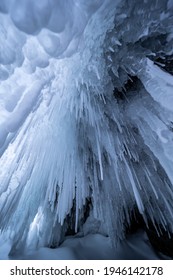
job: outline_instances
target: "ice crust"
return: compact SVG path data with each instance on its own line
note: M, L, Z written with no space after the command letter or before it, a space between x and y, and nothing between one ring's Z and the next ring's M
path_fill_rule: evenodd
M76 232L83 226L85 209L88 200L91 199L93 216L100 224L104 224L113 244L124 238L124 220L129 224L131 212L136 206L146 222L150 221L155 225L160 225L173 233L173 143L173 105L173 77L154 62L155 57L173 55L173 31L172 27L173 17L173 7L170 0L150 1L124 1L102 0L88 1L80 0L66 1L45 0L41 1L27 0L0 0L0 184L0 229L11 237L11 254L37 247L59 245L62 241L70 223ZM138 81L135 89L130 90L125 100L119 100L116 94L125 88L129 78L136 76Z

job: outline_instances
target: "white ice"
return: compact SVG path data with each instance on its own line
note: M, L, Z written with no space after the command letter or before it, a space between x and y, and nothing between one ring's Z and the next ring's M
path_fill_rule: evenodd
M0 0L0 229L6 238L10 238L11 253L21 254L29 250L61 243L70 227L76 233L84 227L86 208L90 207L88 217L92 214L100 226L94 234L100 234L99 229L104 226L114 248L125 236L125 224L130 223L130 213L136 207L147 225L148 220L155 225L160 224L168 231L173 232L173 190L173 151L173 109L172 104L173 76L154 63L156 56L173 56L173 35L172 22L173 8L171 2L166 0L152 1L136 1L102 0L87 1L81 0L45 0L41 1L27 0ZM128 90L128 96L119 98L117 93L125 91L128 81L134 77L138 79L137 88ZM92 205L88 206L88 200Z

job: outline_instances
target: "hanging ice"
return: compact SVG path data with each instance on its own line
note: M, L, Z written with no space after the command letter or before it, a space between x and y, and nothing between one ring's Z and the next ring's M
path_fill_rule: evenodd
M60 1L52 0L37 1L29 0L1 0L0 5L0 181L0 231L11 233L12 245L11 252L22 250L27 246L58 245L70 227L77 232L83 226L89 202L94 217L101 225L106 224L107 233L115 244L123 238L125 225L130 219L131 213L136 206L146 222L151 222L173 232L173 96L173 82L172 71L164 62L173 58L173 6L170 0L137 1L99 0L92 1L76 0Z

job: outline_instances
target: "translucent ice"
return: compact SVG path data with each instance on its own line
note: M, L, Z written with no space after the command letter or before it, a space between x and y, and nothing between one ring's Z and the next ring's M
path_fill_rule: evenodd
M151 222L157 227L161 226L173 233L173 188L173 143L173 115L172 98L173 80L171 66L173 51L173 31L172 26L173 8L170 1L165 0L141 1L115 1L111 0L79 1L46 0L42 1L26 0L9 0L0 2L0 183L0 230L8 234L11 240L11 255L23 250L39 246L58 246L69 231L78 232L83 226L87 217L92 214L110 237L115 246L124 236L125 228L130 222L130 217L133 210L137 208L146 223Z

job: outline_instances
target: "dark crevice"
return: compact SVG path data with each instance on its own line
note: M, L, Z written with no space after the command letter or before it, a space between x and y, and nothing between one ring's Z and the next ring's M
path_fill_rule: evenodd
M143 229L147 234L149 240L152 246L156 253L159 252L171 258L173 258L173 234L169 232L169 229L165 229L162 225L156 223L155 221L155 227L153 224L148 217L148 225L147 227L142 216L139 212L136 206L130 216L130 224L127 224L125 228L126 229L125 233L127 238L129 236L128 235L136 233L138 230ZM159 228L159 236L157 231L156 230L156 226L158 230Z
M155 229L155 228L151 222L149 222L149 226L150 227L146 228L146 232L150 241L151 244L155 250L161 252L161 253L170 257L173 258L173 234L169 232L169 230L164 229L162 225L157 225L157 226L160 230L160 235L159 237Z
M154 61L154 63L167 72L172 75L173 75L173 55L169 55L171 56L157 57Z
M117 100L126 101L129 99L130 95L129 93L132 91L137 91L138 87L140 81L137 76L134 76L128 75L129 78L125 84L123 85L122 90L119 90L116 88L115 87L113 93L114 95Z
M76 210L76 205L75 200L73 206L73 207L71 211L70 215L67 216L66 222L67 228L66 226L66 231L65 236L76 235L77 232L75 230ZM92 203L91 198L87 198L89 199L86 199L86 203L85 204L80 212L79 223L78 223L80 226L81 228L86 221L90 214L91 209L92 207ZM80 231L80 228L78 228L78 231Z

